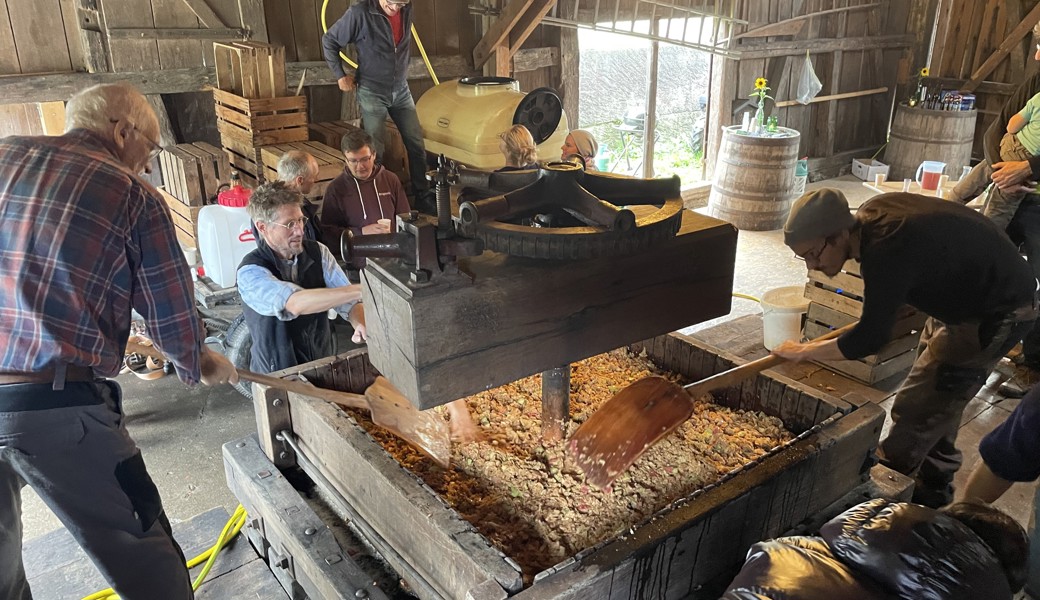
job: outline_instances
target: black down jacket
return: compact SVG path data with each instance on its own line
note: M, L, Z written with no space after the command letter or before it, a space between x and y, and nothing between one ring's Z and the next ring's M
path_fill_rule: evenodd
M951 516L923 506L875 499L851 508L823 526L818 537L788 537L757 543L750 550L745 564L723 596L723 600L886 600L1010 600L1012 596L1008 582L996 555L972 530Z

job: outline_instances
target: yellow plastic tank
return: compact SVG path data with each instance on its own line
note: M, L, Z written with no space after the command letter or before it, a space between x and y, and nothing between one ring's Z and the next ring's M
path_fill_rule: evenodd
M514 79L501 77L472 77L442 83L425 92L415 105L424 134L426 151L435 154L440 154L471 167L492 170L504 166L504 158L499 149L499 135L515 124L522 124L530 130L538 146L538 160L560 160L560 151L569 129L559 96L551 88L540 88L528 93L519 92L519 83Z

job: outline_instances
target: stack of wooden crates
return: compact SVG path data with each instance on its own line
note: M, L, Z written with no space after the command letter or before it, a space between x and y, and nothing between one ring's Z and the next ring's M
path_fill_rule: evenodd
M185 248L198 247L198 215L202 206L215 200L220 185L230 181L230 167L224 152L206 142L195 142L164 147L159 157L164 186L160 192L171 211L178 239Z
M842 271L834 277L829 277L818 271L809 271L809 280L805 289L805 297L810 301L803 333L806 338L812 339L859 319L862 315L864 288L858 262L850 260L845 263ZM910 367L914 362L920 334L926 316L905 305L891 333L890 341L875 354L858 360L831 360L819 362L828 368L869 385L882 381Z
M285 77L284 48L259 42L214 43L217 86L214 92L216 118L222 146L230 162L246 185L254 187L275 177L274 168L283 153L293 149L304 150L316 156L320 166L328 164L332 157L339 156L339 169L343 168L338 149L312 145L305 147L297 144L309 142L307 101L305 96L288 96ZM320 185L315 193L323 193L325 185Z

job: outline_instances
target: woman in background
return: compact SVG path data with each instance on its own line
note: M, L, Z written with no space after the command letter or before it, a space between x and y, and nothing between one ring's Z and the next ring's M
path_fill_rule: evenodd
M505 166L497 170L498 172L537 169L537 148L532 135L524 125L513 125L510 129L500 134L500 140L499 148L506 160Z
M561 160L568 161L576 157L580 158L584 164L586 170L595 170L595 157L598 151L598 144L595 138L588 130L578 129L570 132L567 136L564 144L561 148Z

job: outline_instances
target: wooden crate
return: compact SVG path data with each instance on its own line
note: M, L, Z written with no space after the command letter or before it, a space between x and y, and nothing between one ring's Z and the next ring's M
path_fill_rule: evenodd
M218 130L223 138L233 138L253 147L290 142L307 141L309 136L307 126L308 121L306 96L292 96L272 98L251 99L218 89L213 89Z
M225 136L221 134L221 142L228 161L232 169L237 171L243 184L254 188L266 181L261 154L261 147L254 146L235 137Z
M170 211L178 241L186 248L198 247L198 216L202 206L190 206L160 187L159 191Z
M864 287L858 262L850 260L843 267L843 271L831 278L818 271L810 271L804 295L810 302L803 333L806 337L811 339L859 319L862 314ZM890 341L875 354L856 360L839 360L817 361L828 368L869 385L885 379L909 368L914 362L921 329L926 319L924 314L905 306L890 335Z
M380 159L383 166L398 176L407 192L411 181L408 156L400 133L395 124L388 118L384 154ZM320 142L330 147L339 149L342 138L349 131L361 128L360 120L353 121L339 121L312 123L308 126L311 140Z
M159 156L164 186L168 193L187 205L195 207L201 206L214 199L221 184L229 183L230 177L230 165L224 152L206 142L194 142L165 147Z
M283 97L287 95L285 72L285 50L282 46L250 41L237 41L233 42L214 42L214 48L217 88L250 99Z
M277 165L282 156L287 152L294 150L307 152L315 158L319 166L318 174L310 196L322 196L330 182L343 172L344 166L344 157L341 152L320 142L309 141L265 146L260 149L261 159L264 166L264 178L269 181L277 180Z

